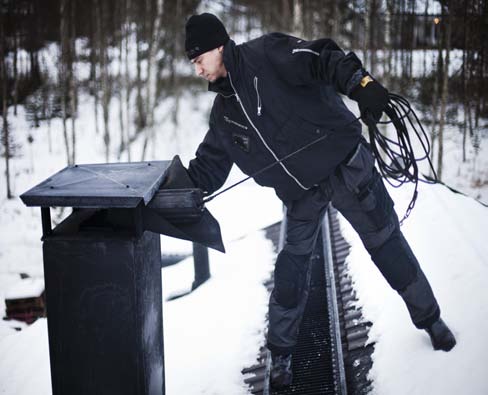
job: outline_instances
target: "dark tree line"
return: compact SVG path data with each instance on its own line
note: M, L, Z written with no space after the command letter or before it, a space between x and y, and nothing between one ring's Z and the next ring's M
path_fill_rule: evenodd
M56 117L62 120L66 161L70 164L76 162L77 120L80 93L88 93L93 99L93 127L104 143L106 162L113 154L117 159L142 160L158 136L154 110L163 99L170 99L173 105L165 116L174 126L170 136L176 136L178 128L178 111L182 92L204 84L186 72L181 72L181 63L186 61L184 53L184 25L187 18L206 2L195 0L0 0L1 9L0 48L0 92L2 119L2 154L6 164L7 196L11 197L9 159L20 153L19 143L9 131L8 107L12 107L15 116L17 104L24 104L33 129L31 133L33 141L37 138L35 127ZM442 177L443 147L443 134L445 123L456 123L456 110L461 108L464 119L458 124L463 137L463 153L466 160L466 144L470 139L476 147L483 121L488 117L487 91L488 63L488 7L485 0L445 1L425 0L420 10L417 2L409 0L281 0L277 1L235 0L218 2L223 12L220 16L231 34L252 38L264 32L283 31L305 38L332 37L346 50L354 50L360 55L366 68L392 90L416 100L424 115L424 121L430 128L436 151L437 169ZM54 77L45 65L40 52L51 43L57 44L59 55ZM118 102L117 121L120 134L115 140L109 112ZM454 51L462 51L462 67L448 74ZM143 139L142 157L135 158L130 146L141 135ZM84 79L76 73L76 64L89 64L89 77ZM414 70L414 57L422 53L423 67L420 74ZM428 14L429 7L435 5L440 10L437 15ZM50 131L48 138L51 147Z

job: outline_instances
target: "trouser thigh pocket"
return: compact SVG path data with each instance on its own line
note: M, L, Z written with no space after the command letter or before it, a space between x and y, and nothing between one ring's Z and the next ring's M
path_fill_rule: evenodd
M371 152L364 143L359 143L354 152L347 162L343 163L339 166L340 174L346 188L353 193L358 193L360 187L366 183L370 179L374 165L374 159Z
M359 190L357 196L360 207L368 214L368 216L377 227L381 229L387 225L390 220L390 217L393 209L394 203L385 187L382 179L378 172L374 168L372 178L366 185Z
M360 143L350 159L345 163L340 166L340 171L345 188L355 196L360 207L370 220L373 226L379 230L385 227L389 222L393 207L393 202L384 185L380 175L374 166L374 159L372 153L365 143Z

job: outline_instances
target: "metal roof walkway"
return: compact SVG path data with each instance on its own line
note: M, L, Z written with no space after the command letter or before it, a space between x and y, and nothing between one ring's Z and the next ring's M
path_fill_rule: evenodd
M264 346L260 351L257 364L242 370L246 377L244 381L250 386L250 393L261 395L278 395L299 394L303 395L352 394L368 394L371 390L371 383L366 377L372 363L370 357L375 345L367 343L368 328L372 325L362 319L361 312L355 305L355 296L345 263L349 250L348 244L341 236L337 211L330 205L312 256L312 272L309 296L300 328L297 347L292 360L294 379L291 387L278 391L269 387L269 375L271 355ZM286 219L265 229L267 237L272 240L279 251L283 246L286 223ZM270 279L266 284L270 293L274 285Z

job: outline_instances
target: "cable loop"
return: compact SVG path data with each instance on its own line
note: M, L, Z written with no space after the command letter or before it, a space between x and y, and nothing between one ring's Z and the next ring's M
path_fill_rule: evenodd
M370 144L374 155L377 161L379 171L383 178L396 189L408 181L415 184L413 195L405 214L400 223L401 225L410 214L415 205L418 194L418 182L432 184L437 183L438 178L430 158L431 148L427 135L410 103L404 98L396 94L389 93L389 102L384 111L390 120L379 124L393 124L396 134L392 139L381 133L370 113L366 115L366 123L368 127ZM419 175L418 162L427 159L434 179L421 179ZM423 155L416 158L408 130L408 124L422 147Z

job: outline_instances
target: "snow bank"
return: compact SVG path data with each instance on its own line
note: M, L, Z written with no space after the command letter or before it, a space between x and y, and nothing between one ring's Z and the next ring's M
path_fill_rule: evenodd
M257 352L264 339L265 317L267 309L268 295L266 289L262 284L269 276L273 265L274 255L270 242L265 239L262 232L257 233L228 245L228 253L224 255L213 251L210 256L211 262L212 278L188 296L169 302L165 302L163 307L165 340L165 360L168 394L247 394L247 389L240 370L256 362ZM192 258L176 266L163 269L163 292L166 296L173 293L178 284L191 281L193 264Z
M347 260L365 319L373 322L369 340L376 343L370 375L376 394L410 395L415 394L488 394L488 379L486 375L486 356L488 352L488 305L488 288L485 283L488 276L488 246L485 232L488 226L488 209L472 199L452 192L440 185L433 186L421 184L417 204L402 229L430 282L441 307L442 317L455 333L458 343L451 352L433 351L428 334L415 328L400 297L389 287L372 262L357 236L345 219L341 216L341 226L347 240L352 245L351 252ZM410 188L389 189L397 204L396 212L401 216L410 199Z
M44 290L44 278L26 278L28 279L21 280L14 283L9 287L7 289L4 296L5 299L16 299L38 297L41 295Z
M165 348L166 390L168 394L247 394L247 389L240 370L255 363L258 351L264 340L265 317L267 309L268 294L263 282L270 276L275 256L271 242L266 239L263 231L256 231L246 237L227 243L227 254L210 251L210 257L212 277L188 296L168 302L166 298L181 289L183 285L191 285L193 278L193 259L189 258L179 264L162 269L164 334ZM7 323L1 321L0 356L0 393L21 395L42 394L51 395L47 326L45 318L19 332L7 329Z

